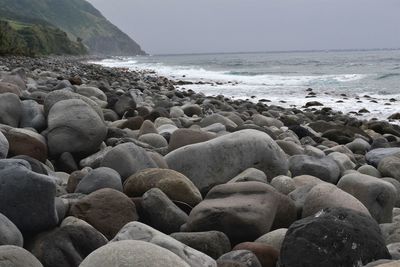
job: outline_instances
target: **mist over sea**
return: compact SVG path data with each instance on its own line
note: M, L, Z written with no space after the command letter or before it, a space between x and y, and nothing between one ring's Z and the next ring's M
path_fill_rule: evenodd
M261 99L268 99L270 103L287 107L292 106L300 107L309 101L318 101L329 107L345 112L356 112L364 108L371 112L362 114L363 117L385 119L390 115L400 111L400 50L378 50L372 51L281 52L220 54L174 55L162 55L105 59L98 63L110 67L122 67L134 70L154 70L157 74L176 80L190 81L195 84L182 85L181 88L190 89L210 95L222 94L226 96L257 101ZM308 88L312 88L315 94L315 98L306 98Z

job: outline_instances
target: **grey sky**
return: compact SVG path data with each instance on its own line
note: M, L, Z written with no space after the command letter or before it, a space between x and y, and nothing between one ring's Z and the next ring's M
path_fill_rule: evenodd
M112 22L119 27L141 45L144 50L151 54L171 53L232 52L247 51L305 50L318 49L388 48L400 48L400 0L112 0L88 0Z

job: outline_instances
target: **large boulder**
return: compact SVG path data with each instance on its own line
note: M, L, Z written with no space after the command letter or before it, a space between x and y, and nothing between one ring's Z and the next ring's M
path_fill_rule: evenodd
M23 232L38 232L55 226L58 222L58 218L55 206L56 185L52 178L33 172L28 162L23 160L8 159L10 160L0 160L0 212L6 216Z
M0 246L0 266L3 267L43 267L39 260L26 250L20 247L16 246L8 245L3 245L5 246Z
M131 197L141 197L144 193L152 188L158 188L166 194L172 201L180 201L192 206L197 205L203 199L199 191L193 183L184 175L173 170L166 169L150 168L138 172L127 179L124 184L124 193Z
M0 246L7 245L12 245L22 247L23 245L23 237L20 231L19 230L12 221L10 221L7 217L0 213Z
M0 94L0 124L4 124L8 125L12 127L18 127L22 114L22 104L18 96L12 93L3 93L5 94Z
M332 207L348 208L364 214L368 216L371 216L367 208L356 198L350 194L340 189L334 185L327 183L323 183L317 185L312 188L306 196L302 212L302 217L304 218L312 215L317 213L321 210L325 208Z
M108 240L100 233L91 226L81 225L67 225L43 234L39 235L33 243L31 251L40 261L44 267L54 267L52 266L62 267L79 266L85 257L98 248L107 244Z
M9 144L7 139L1 131L0 132L0 159L3 159L7 157L9 149Z
M314 176L319 178L324 181L331 183L336 184L339 178L341 172L339 167L336 162L332 159L328 157L320 158L315 157L306 155L296 155L289 158L289 168L293 176L308 175Z
M271 179L276 176L287 173L288 169L287 160L285 154L270 136L260 131L254 130L242 130L210 140L206 142L190 145L177 149L167 154L165 158L170 168L182 173L192 180L195 185L204 193L211 189L215 185L225 183L243 171L251 167L261 170Z
M64 152L74 153L87 155L96 152L105 138L107 133L107 129L103 121L95 111L87 104L83 101L78 99L60 101L53 105L49 112L48 119L48 123L47 136L50 155L58 155Z
M379 259L390 259L391 257L382 237L378 224L370 217L364 214L352 210L340 208L327 208L312 216L297 221L290 226L283 242L280 257L280 262L281 266L290 267L315 266L334 267L340 266L347 267L360 266Z
M101 167L108 167L117 171L121 176L123 181L130 176L141 170L149 168L156 168L157 166L150 156L148 155L144 149L132 143L125 143L116 146L106 153L101 162Z
M110 243L94 251L81 263L80 267L96 267L100 266L105 267L116 267L114 266L123 267L156 267L160 266L167 267L191 267L188 264L176 255L168 250L156 245L147 242L136 240L125 240L122 241Z
M178 256L192 267L217 267L215 260L201 252L194 249L190 247L185 245L177 240L154 229L144 224L137 222L132 222L125 225L115 237L111 242L114 242L124 240L139 240L146 241L164 248L170 251Z
M253 241L257 238L273 229L287 227L297 218L295 204L286 196L277 192L274 188L264 183L258 182L243 182L239 183L232 183L220 185L215 187L207 194L206 198L191 211L188 221L183 230L191 232L216 230L223 232L228 236L233 244L248 241Z
M70 214L87 222L103 234L109 239L112 239L126 223L137 220L138 218L135 205L127 196L116 190L107 188L105 189L101 189L90 194L77 201L77 202L71 206Z
M397 190L391 183L384 181L378 178L358 173L351 173L342 177L337 185L341 189L352 195L362 202L374 219L379 223L388 223L392 221L392 211L396 201Z

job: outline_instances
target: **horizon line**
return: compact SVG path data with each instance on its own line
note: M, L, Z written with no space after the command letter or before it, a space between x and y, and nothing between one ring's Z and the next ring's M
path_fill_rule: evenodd
M229 52L210 52L176 53L159 53L149 54L146 56L174 56L197 55L205 55L228 54L248 54L271 53L296 53L301 52L305 53L320 52L351 52L374 51L395 51L400 50L400 47L396 48L360 48L338 49L322 49L290 50L277 50L255 51L239 51L233 52L235 51Z

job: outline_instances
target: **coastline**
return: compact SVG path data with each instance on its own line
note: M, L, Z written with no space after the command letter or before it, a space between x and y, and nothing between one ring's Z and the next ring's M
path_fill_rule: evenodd
M106 261L109 267L125 262L152 265L156 259L167 267L186 266L215 266L242 260L238 251L247 250L246 258L268 262L273 266L295 266L300 258L309 266L315 266L324 261L334 266L342 265L344 259L358 265L392 257L385 245L400 239L392 230L398 228L400 201L400 126L381 120L363 120L321 105L310 98L306 108L286 108L263 101L235 99L222 95L214 96L180 88L186 82L155 75L154 71L109 68L87 63L96 57L46 57L42 58L0 57L0 213L4 215L5 228L10 237L0 241L19 249L26 248L30 263L38 260L47 266L95 266ZM344 244L339 258L336 249L332 244ZM323 239L314 232L327 234ZM316 243L319 249L309 250Z

